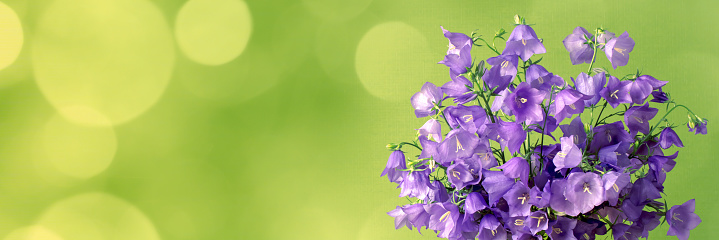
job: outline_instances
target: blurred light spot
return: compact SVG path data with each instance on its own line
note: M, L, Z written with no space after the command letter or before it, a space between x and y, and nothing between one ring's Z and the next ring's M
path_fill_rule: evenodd
M60 116L56 115L46 123L43 136L43 147L45 154L41 161L47 161L51 164L60 172L66 175L82 179L93 177L108 168L112 161L116 152L117 144L116 136L112 127L108 126L90 126L78 125L65 119ZM81 113L87 115L82 119L91 119L98 122L107 122L101 114L86 111Z
M234 59L242 53L246 46L250 37L252 25L250 12L246 4L239 0L190 0L183 5L177 16L175 27L175 34L179 47L187 57L198 63L208 65L219 65L224 64Z
M355 64L357 74L364 86L371 94L386 100L398 101L404 100L408 103L412 94L418 91L424 82L437 80L437 73L445 77L440 79L447 79L446 75L447 71L437 66L437 62L441 59L442 53L428 55L427 42L424 36L417 30L411 26L401 22L389 22L377 25L368 31L360 41L356 51Z
M326 20L333 21L347 20L355 17L367 9L367 7L371 4L372 0L354 0L350 1L342 0L303 0L303 2L308 9L316 16Z
M25 228L16 229L6 236L3 240L63 240L63 238L59 236L54 232L42 226L36 225L37 226L23 227Z
M0 70L4 69L16 60L22 48L23 42L23 31L20 20L15 12L9 7L0 1Z
M66 239L79 240L119 240L123 239L142 240L160 240L159 236L152 222L138 209L125 201L104 193L87 193L77 195L55 203L42 214L39 223Z
M40 89L52 105L59 109L71 106L81 106L93 109L108 118L112 124L120 124L135 118L156 103L168 84L174 62L174 50L172 38L169 28L160 11L147 0L58 0L51 3L39 18L32 48L32 56L36 80ZM66 117L74 121L92 125L107 124L87 119L74 119L65 112L60 112Z

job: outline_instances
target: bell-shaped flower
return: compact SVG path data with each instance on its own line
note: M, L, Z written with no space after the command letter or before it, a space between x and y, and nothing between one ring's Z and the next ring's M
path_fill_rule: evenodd
M549 204L550 199L551 195L551 189L549 188L549 184L545 185L544 190L540 190L537 186L531 188L530 191L530 198L529 202L530 204L538 207L539 208L543 208L548 206Z
M474 84L467 79L467 78L463 76L458 76L453 74L449 74L452 80L442 85L441 89L449 98L454 98L453 102L460 104L464 104L473 100L476 99L477 95L473 90Z
M596 152L603 147L616 144L620 142L632 142L633 140L632 136L625 130L624 125L620 120L614 123L601 125L593 129L594 135L590 148L590 152Z
M511 76L512 80L517 75L518 69L517 71L518 63L518 56L510 54L503 54L498 56L487 59L487 63L495 67L499 67L499 72L501 76Z
M525 221L527 226L532 234L536 234L541 231L549 229L548 228L549 219L544 211L535 211L530 214Z
M594 240L596 237L596 235L602 235L606 234L607 230L604 222L596 219L590 218L585 218L585 219L578 221L573 231L574 235L577 239L585 240Z
M402 188L399 197L405 197L405 196L418 198L423 199L427 198L431 187L429 177L430 170L426 168L422 169L417 169L413 171L404 171L402 180L399 184L398 188Z
M604 182L605 199L609 202L611 206L616 206L620 193L629 183L631 179L629 173L621 173L614 171L610 171L602 176L603 184Z
M659 142L660 146L664 149L669 149L672 145L676 145L678 147L684 147L684 146L681 140L678 136L676 132L670 127L665 127L660 134Z
M402 151L396 150L391 153L388 160L385 168L382 173L380 177L387 175L390 182L398 183L402 181L403 176L403 172L406 168L406 162L405 157Z
M631 99L634 104L643 104L648 97L651 93L653 89L651 84L647 81L642 80L638 79L636 80L627 82L627 87Z
M489 169L498 165L497 161L493 153L489 143L488 140L483 138L484 139L480 139L480 141L479 145L475 148L475 153L472 158L476 158L481 163L482 169Z
M410 222L408 216L402 209L402 207L398 206L393 210L389 212L387 212L388 215L394 218L395 222L395 229L398 229L404 226L411 230L413 226Z
M706 119L701 119L699 120L694 122L692 119L687 125L689 129L689 132L694 132L696 136L696 134L701 134L706 135L707 133L707 128L708 120Z
M568 200L564 193L566 188L568 187L566 179L556 179L551 182L551 192L550 207L558 212L562 212L568 215L572 216L576 216L580 213L577 208L572 201Z
M512 122L505 122L500 119L495 123L487 124L487 136L491 139L499 142L501 147L504 148L506 147L512 154L518 152L522 144L525 140L527 135L520 123Z
M650 175L639 179L634 182L628 199L636 205L639 205L645 203L650 200L661 198L660 192L652 182L653 179L650 179Z
M572 202L580 213L585 213L590 211L596 206L600 205L604 200L604 185L599 175L592 172L582 173L584 172L572 172L567 179L567 186L564 193L568 200Z
M614 239L631 240L639 240L639 236L640 237L642 232L639 228L635 226L631 226L623 223L616 223L612 228L612 235Z
M547 93L530 87L526 82L524 82L519 84L515 90L504 100L505 105L509 106L512 112L512 114L516 116L516 122L520 123L528 120L538 122L543 120L543 112L540 105Z
M584 102L589 99L589 97L576 90L570 89L569 88L561 91L556 95L555 100L553 105L552 103L553 113L559 122L576 114L581 114L584 110Z
M487 120L487 116L485 111L482 107L474 105L472 106L465 106L460 104L456 106L448 106L445 110L445 115L449 124L452 128L456 128L460 127L465 130L469 132L476 132L480 126L484 125Z
M432 83L426 82L422 87L420 91L414 94L411 98L411 104L415 110L415 114L417 118L429 116L437 114L439 106L441 106L441 103L443 95L442 90Z
M658 109L649 107L648 103L642 106L634 106L630 108L625 112L624 117L625 123L626 123L631 135L634 136L638 132L648 134L650 129L649 120L653 119L656 114L658 113Z
M577 166L581 163L582 159L582 152L574 143L575 137L571 136L560 138L561 150L554 157L552 162L554 163L555 167L555 171L559 171L563 169L573 168Z
M439 143L428 139L429 138L423 137L419 137L419 141L422 148L422 151L418 158L430 158L430 157L434 159L434 161L441 162L441 159L438 152L438 147Z
M501 110L502 111L506 114L510 114L511 116L511 110L504 104L504 100L508 97L510 93L510 89L504 89L498 93L498 96L495 96L490 110L494 112L497 111Z
M507 240L507 232L501 224L494 215L488 214L489 215L484 215L480 221L478 239L487 240Z
M436 120L434 119L429 119L423 126L415 130L418 130L419 138L424 137L430 140L438 142L442 140L441 124Z
M473 192L469 193L465 201L465 212L470 213L474 213L487 208L488 206L483 196L478 192Z
M546 50L541 41L537 36L533 29L529 25L520 24L515 27L510 36L507 40L506 47L502 53L503 54L510 54L519 55L522 59L522 60L526 61L534 54L539 54L546 53Z
M580 117L575 117L570 123L569 125L560 125L559 127L563 133L563 137L572 137L573 143L582 149L586 141L587 137L586 133L584 129L584 125L582 122ZM561 142L561 137L560 140Z
M449 196L445 187L440 181L431 181L430 185L430 189L426 199L422 199L426 202L445 202L449 200Z
M473 43L471 38L463 33L451 32L447 30L440 26L443 32L443 34L449 41L447 55L454 54L459 54L460 50L467 48L471 50Z
M528 184L529 172L529 166L527 162L524 158L520 157L514 157L498 168L499 169L503 170L503 172L506 176L514 179L518 178L526 185Z
M554 240L576 240L573 234L573 230L577 224L577 220L560 216L559 216L553 224L550 232L548 229L549 236Z
M513 186L503 197L507 202L509 206L509 213L511 217L522 216L528 216L530 213L530 209L532 205L529 203L530 197L530 190L525 184L521 182L516 182Z
M497 66L491 68L482 76L482 80L486 83L489 88L488 90L493 90L492 92L496 94L506 89L512 81L513 76L501 75L501 67Z
M529 82L531 87L538 89L542 91L549 92L553 86L561 87L565 85L564 79L559 76L547 71L544 67L538 64L533 64L528 67L526 71L526 81Z
M448 181L453 185L455 189L462 189L475 179L472 173L471 174L467 165L460 161L459 161L454 164L449 166L446 171L448 177Z
M593 57L594 52L593 47L589 42L594 36L582 27L577 26L573 31L572 34L568 35L563 41L563 43L566 49L570 54L570 59L572 64L575 65L583 63L590 63Z
M629 53L633 50L635 43L633 39L629 37L627 32L625 32L618 37L613 38L606 43L604 50L607 57L610 61L615 70L618 66L625 66L628 62L629 57Z
M653 99L649 101L652 101L650 102L664 103L668 101L669 101L669 96L667 93L663 92L661 88L659 88L659 89L652 92Z
M497 171L483 170L484 181L482 181L482 185L487 192L489 196L489 205L495 205L499 199L507 193L513 186L515 182L513 179L506 176L501 172Z
M572 79L575 85L575 89L585 95L590 97L590 99L584 101L586 107L592 106L597 104L601 98L600 93L606 83L606 76L604 72L601 72L591 77L583 72L578 75L576 79Z
M695 228L702 222L698 215L694 213L695 209L695 200L691 199L683 204L679 205L672 206L670 210L667 211L666 216L667 222L669 223L670 227L667 235L672 236L677 236L681 240L687 240L690 234L689 231Z
M614 109L620 104L627 103L631 103L632 99L629 94L628 81L620 81L615 76L610 76L608 79L607 86L600 91L600 96L606 100Z
M428 228L432 230L439 231L438 237L447 238L455 231L459 224L458 224L460 212L457 206L453 204L448 202L442 203L437 203L426 205L425 209L430 215L429 221Z
M474 148L479 144L479 138L473 133L471 133L463 129L459 128L460 129L455 129L449 132L444 140L439 144L438 148L438 152L440 156L441 160L440 164L447 167L449 163L459 158L466 158L471 157L474 153Z

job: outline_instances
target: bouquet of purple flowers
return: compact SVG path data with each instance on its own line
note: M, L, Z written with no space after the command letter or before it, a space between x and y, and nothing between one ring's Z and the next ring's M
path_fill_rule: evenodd
M588 71L581 73L569 83L540 65L542 58L531 58L546 51L541 40L523 18L515 16L515 27L507 39L504 30L498 31L490 42L473 33L469 35L442 30L449 43L449 48L441 63L449 67L451 80L440 87L428 82L410 99L417 118L429 117L413 141L387 145L392 153L382 174L401 188L400 197L405 197L411 202L387 213L395 219L395 227L422 228L433 230L442 238L491 240L506 239L591 239L610 232L614 239L630 239L647 238L649 232L665 222L670 226L667 234L686 240L690 232L702 221L694 212L694 200L668 208L662 196L666 176L675 166L678 152L667 156L664 151L672 146L684 147L667 116L679 107L688 111L688 130L697 134L707 134L707 120L698 116L685 106L676 103L662 88L667 82L638 72L625 75L615 75L604 68L593 68L597 55L603 51L614 69L626 65L636 42L625 32L619 36L600 28L590 32L578 26L563 41L573 65L589 63ZM480 62L473 61L470 51L475 46L486 46L498 55ZM502 53L494 43L495 39L507 40ZM666 113L660 118L655 118L658 112L654 106L666 108ZM554 131L561 128L561 135ZM413 157L406 157L413 150Z

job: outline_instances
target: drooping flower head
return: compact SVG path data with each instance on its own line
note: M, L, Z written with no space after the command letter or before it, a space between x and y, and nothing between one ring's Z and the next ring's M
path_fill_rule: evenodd
M449 41L447 55L454 54L459 55L460 50L467 48L471 50L473 43L470 37L462 33L452 32L449 31L440 26L443 32L443 34Z
M618 66L625 66L628 62L629 57L629 53L633 50L635 43L633 39L629 37L627 32L625 32L618 37L613 38L607 42L604 49L607 57L610 61L615 70Z
M438 142L442 140L441 125L437 120L433 119L429 119L423 126L418 129L418 133L420 137L425 137L429 140L436 141Z
M471 48L466 47L459 50L459 54L447 54L442 61L438 62L438 64L443 64L450 68L450 74L460 75L466 73L472 65L472 59L470 53Z
M649 107L648 103L642 106L634 106L630 108L626 111L624 115L624 119L630 131L630 135L634 135L638 132L648 134L649 130L649 120L653 119L656 114L658 113L658 109Z
M517 74L518 59L518 55L508 54L503 54L498 56L487 59L487 63L493 66L493 68L499 68L500 76L512 76L512 81Z
M476 99L477 95L473 90L474 84L465 77L452 74L450 74L452 80L442 85L441 90L449 97L454 99L453 101L458 104L464 104L473 100Z
M664 149L667 149L673 145L675 145L678 147L684 147L684 146L681 140L678 136L676 132L670 127L665 127L660 134L659 142L660 146Z
M503 54L511 54L518 55L523 59L521 60L527 61L532 55L546 53L546 50L542 43L534 31L529 25L520 24L515 27L510 36L507 40L506 47L502 53Z
M516 122L523 122L527 120L539 122L543 119L542 109L540 105L545 97L546 93L530 87L528 83L524 82L519 84L515 90L506 98L504 102L511 110L516 117Z
M669 223L670 227L667 235L672 236L677 236L681 240L687 240L690 234L689 231L697 227L701 222L701 220L698 215L694 213L695 207L695 200L691 199L683 204L673 206L667 211L666 216L667 222Z
M577 26L573 31L572 34L568 35L563 41L564 45L566 49L570 54L570 59L572 64L575 65L583 63L590 63L592 59L594 53L593 46L588 43L594 36L582 27Z
M542 91L549 92L553 86L561 87L565 85L564 79L559 76L552 73L548 71L542 66L538 64L534 64L527 67L526 77L527 82L529 82L531 87L538 89Z
M441 107L441 102L443 95L442 90L432 83L426 82L422 87L420 91L414 94L411 98L411 104L415 110L415 114L417 118L429 116L437 114L439 105Z
M576 79L572 79L575 85L575 89L585 95L590 97L590 99L585 100L585 106L590 107L588 106L596 105L599 101L601 99L600 92L606 83L606 76L604 72L601 72L591 77L583 72L578 75Z
M417 169L413 171L403 171L403 176L398 188L402 188L399 197L405 197L405 196L418 198L421 199L426 199L429 193L430 187L434 187L430 183L429 176L430 170L427 168L423 168L421 169Z
M402 170L407 169L406 164L405 157L402 151L396 150L391 153L385 168L379 177L387 175L390 182L399 183L402 179Z
M624 125L621 121L618 121L613 123L601 125L593 129L594 137L590 147L590 152L596 152L603 147L616 144L620 142L632 142L633 140L632 136L625 130Z

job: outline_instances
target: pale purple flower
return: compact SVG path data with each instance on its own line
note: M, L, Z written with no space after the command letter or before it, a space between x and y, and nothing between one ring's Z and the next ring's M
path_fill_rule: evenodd
M585 173L581 172L573 172L568 176L566 188L564 194L568 200L572 202L580 213L585 213L590 211L596 206L600 205L604 200L604 185L599 175L595 173L589 172Z
M572 64L575 65L583 63L590 63L592 59L594 53L593 46L588 43L594 36L582 27L576 27L571 34L566 37L563 41L564 45L566 49L570 54L570 59Z
M436 120L434 119L429 119L423 126L418 129L418 133L420 137L425 137L429 140L436 141L438 142L442 140L441 124Z
M565 85L564 79L559 76L547 71L544 67L538 64L533 64L528 67L526 73L526 81L529 82L531 87L547 92L549 92L553 86L561 87Z
M470 53L471 48L466 47L459 50L459 54L451 54L445 55L444 59L437 64L443 64L450 68L450 74L460 75L468 72L468 68L472 67L472 59Z
M561 147L561 151L556 154L552 161L556 167L554 171L559 171L563 169L572 168L576 167L581 163L582 159L582 152L574 143L575 136L569 136L560 138Z
M667 235L672 236L677 236L681 240L687 240L690 234L689 231L697 227L701 222L699 216L694 213L695 209L695 200L691 199L683 204L679 205L672 206L670 210L667 211L666 216L667 222L669 223L670 227Z
M402 170L407 169L406 164L405 157L402 151L396 150L391 153L385 168L382 173L380 177L387 175L389 181L397 183L401 182L403 177Z
M467 48L471 49L473 44L473 43L470 37L462 33L452 32L449 31L440 26L443 32L443 34L449 41L447 55L452 54L456 54L458 55L461 49Z
M515 90L504 100L504 104L508 106L516 117L516 122L533 121L538 122L543 120L543 112L540 105L547 93L542 91L532 88L525 82L519 84Z
M595 105L601 100L600 92L606 83L606 76L604 72L601 72L591 77L583 72L578 75L576 79L572 79L574 83L576 90L587 96L592 97L589 99L584 101L586 107L590 106Z
M444 140L439 144L438 148L438 152L440 156L442 162L440 162L442 165L447 166L449 162L453 161L459 158L466 158L471 157L474 153L474 148L478 145L479 139L476 135L472 133L460 128L461 129L455 129L449 132Z
M526 61L534 54L539 54L546 53L546 50L541 41L537 36L533 29L527 25L520 24L515 27L507 41L506 47L503 52L503 54L510 54L519 55L522 59L522 60Z
M629 53L633 50L635 43L633 39L629 37L627 32L625 32L618 37L613 38L606 43L604 50L607 57L610 61L615 70L618 66L623 66L627 64L629 57Z
M441 107L441 102L443 95L442 90L432 83L426 82L422 87L420 91L416 93L411 97L411 101L412 105L415 110L415 114L417 118L429 116L437 114L439 105Z

